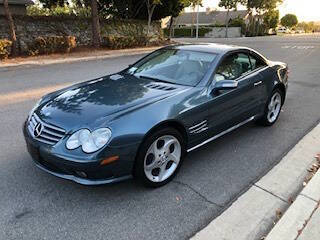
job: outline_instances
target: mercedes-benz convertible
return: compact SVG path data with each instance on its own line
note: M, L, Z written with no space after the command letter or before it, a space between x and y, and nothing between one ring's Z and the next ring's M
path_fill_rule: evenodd
M270 61L254 50L244 47L210 44L168 46L155 51L120 72L74 85L49 94L40 99L31 111L23 127L27 148L37 166L48 173L83 184L92 185L110 183L127 179L133 176L149 186L156 187L164 185L174 178L180 167L186 154L251 121L264 126L271 126L277 121L286 97L288 82L288 68L285 63Z

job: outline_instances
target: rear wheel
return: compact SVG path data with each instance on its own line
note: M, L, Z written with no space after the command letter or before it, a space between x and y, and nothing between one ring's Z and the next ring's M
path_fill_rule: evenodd
M279 89L275 89L272 93L266 106L264 115L258 120L257 121L258 124L265 126L271 126L276 122L279 117L283 103L283 92Z
M138 154L135 167L135 174L145 185L153 187L158 187L163 185L167 183L173 179L179 169L181 165L183 156L185 152L185 142L183 138L180 133L176 130L172 128L167 128L157 131L147 138L142 145Z

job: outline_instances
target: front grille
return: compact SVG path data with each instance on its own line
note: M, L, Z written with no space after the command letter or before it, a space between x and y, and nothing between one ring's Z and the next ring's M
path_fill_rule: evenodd
M65 134L65 130L60 128L44 122L34 113L31 117L28 123L28 130L32 137L41 142L51 145L53 145L57 143L63 138Z

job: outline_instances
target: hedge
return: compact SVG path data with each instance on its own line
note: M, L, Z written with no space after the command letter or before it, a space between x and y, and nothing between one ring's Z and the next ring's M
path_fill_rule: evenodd
M142 46L146 46L149 41L149 37L145 36L124 36L112 35L102 36L102 45L106 47L108 47L112 49L120 49L125 48Z
M72 49L76 47L76 40L74 36L41 36L43 37L39 37L35 38L33 42L28 46L29 50L28 50L30 55L46 54L57 53L69 53Z
M191 28L175 28L174 31L174 37L191 37L191 32ZM204 37L206 33L210 32L213 29L209 28L200 28L199 27L198 32L199 37ZM169 29L167 28L165 29L164 30L164 34L167 36L169 36ZM196 30L197 29L193 28L193 34L192 36L196 36Z
M5 59L10 55L11 51L12 42L6 39L0 39L0 59Z

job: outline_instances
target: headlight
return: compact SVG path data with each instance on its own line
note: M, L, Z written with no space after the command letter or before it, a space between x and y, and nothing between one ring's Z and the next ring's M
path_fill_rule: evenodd
M107 144L111 137L111 130L108 128L101 128L91 132L87 129L82 129L78 131L71 135L69 139L67 140L66 145L67 149L72 150L77 148L81 146L83 151L86 153L91 153L96 151L100 149Z
M28 118L29 121L34 112L39 106L42 100L42 99L43 98L39 99L35 105L33 107L29 113Z

